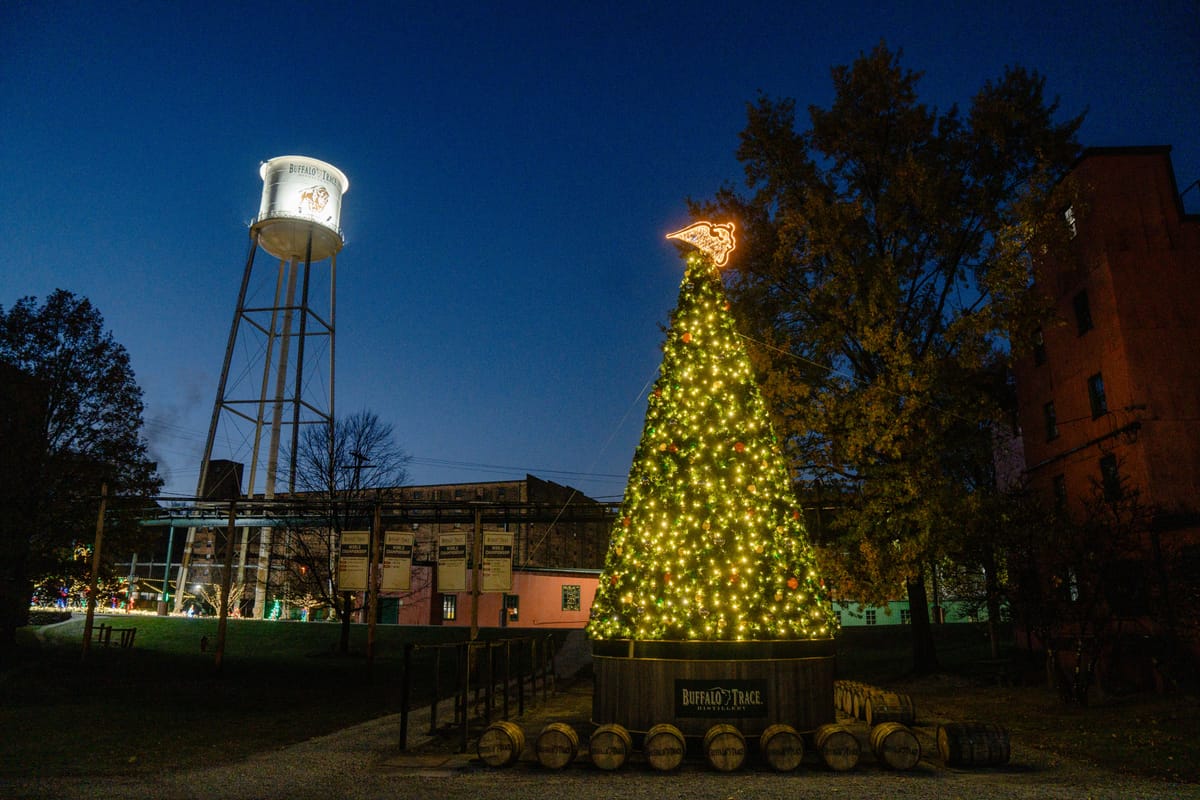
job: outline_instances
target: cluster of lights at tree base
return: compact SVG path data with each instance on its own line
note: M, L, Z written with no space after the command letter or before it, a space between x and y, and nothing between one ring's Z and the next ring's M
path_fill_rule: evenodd
M660 374L650 396L643 434L632 464L627 489L614 530L587 629L593 639L680 640L761 640L829 638L836 628L831 605L818 576L790 476L742 342L736 333L720 275L708 254L690 252L677 306L671 317Z

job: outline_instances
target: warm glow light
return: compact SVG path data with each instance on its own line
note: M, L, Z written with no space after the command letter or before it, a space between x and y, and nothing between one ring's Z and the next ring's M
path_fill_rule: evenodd
M715 266L722 267L727 263L729 254L736 248L733 223L713 223L702 221L665 236L669 239L677 239L691 244L708 255Z
M788 639L826 636L834 622L829 598L813 581L816 571L802 516L794 498L790 466L772 430L766 404L755 382L742 338L738 337L717 265L724 264L734 245L732 224L699 223L669 236L693 244L704 252L689 252L677 306L670 316L660 374L648 398L647 416L593 606L587 633L595 639Z

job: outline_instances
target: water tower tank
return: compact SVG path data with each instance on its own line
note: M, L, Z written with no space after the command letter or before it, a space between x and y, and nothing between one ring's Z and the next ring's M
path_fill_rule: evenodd
M259 235L260 245L275 257L288 260L306 258L310 232L312 239L310 261L324 260L339 252L344 242L340 226L340 212L342 197L348 190L349 182L344 173L328 163L304 156L289 155L273 158L262 163L260 170L263 186L260 210L252 229Z

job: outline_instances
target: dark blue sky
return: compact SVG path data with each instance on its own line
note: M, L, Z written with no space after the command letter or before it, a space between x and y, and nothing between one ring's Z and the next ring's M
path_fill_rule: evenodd
M1171 144L1180 189L1200 177L1200 4L1195 0L1083 3L784 2L780 3L516 2L342 3L17 2L0 7L0 239L7 250L0 273L0 305L64 288L93 299L132 358L147 404L147 435L171 493L192 495L245 256L248 224L259 208L259 161L293 152L326 160L350 176L341 218L348 242L338 261L337 409L371 409L395 426L416 483L507 479L529 471L603 497L619 497L644 420L646 388L660 366L660 327L676 299L683 264L663 235L686 223L685 197L705 198L742 175L734 155L747 104L761 92L825 106L833 95L828 71L885 40L922 79L921 99L940 108L962 104L1009 63L1041 71L1067 114L1090 110L1081 137L1088 146ZM1191 190L1187 208L1200 211L1200 189Z

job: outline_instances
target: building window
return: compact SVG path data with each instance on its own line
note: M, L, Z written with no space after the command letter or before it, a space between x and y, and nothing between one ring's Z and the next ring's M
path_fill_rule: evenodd
M911 624L912 618L912 614L911 609L900 609L900 622L904 625Z
M412 495L412 500L423 500L423 490L413 490Z
M1082 335L1091 330L1093 325L1088 296L1086 291L1081 291L1073 297L1073 305L1077 326L1077 334Z
M581 585L562 585L562 611L581 611Z
M1102 457L1099 462L1101 474L1101 482L1105 500L1112 501L1119 499L1122 495L1121 479L1118 468L1116 456L1111 453Z
M876 625L876 610L872 608L873 609L866 609L865 614L865 625Z
M836 616L838 625L840 628L843 624L843 614L841 610L836 610Z
M1073 206L1069 206L1063 211L1063 216L1068 229L1071 239L1075 238L1077 234L1076 218Z
M519 621L519 595L512 595L506 594L504 597L504 606L507 621L511 623Z
M1055 510L1061 512L1066 509L1067 501L1066 479L1064 474L1056 474L1053 479L1053 498Z
M461 501L463 497L463 489L454 489L454 499L457 501Z
M1053 401L1045 403L1043 408L1046 436L1047 442L1057 438L1059 434L1057 426L1056 413Z
M1038 328L1034 334L1034 360L1036 365L1042 365L1046 363L1047 358L1042 328Z
M443 610L442 619L448 621L452 621L456 619L457 596L453 594L443 594Z
M1093 420L1107 413L1108 411L1102 375L1098 373L1088 377L1088 391Z

